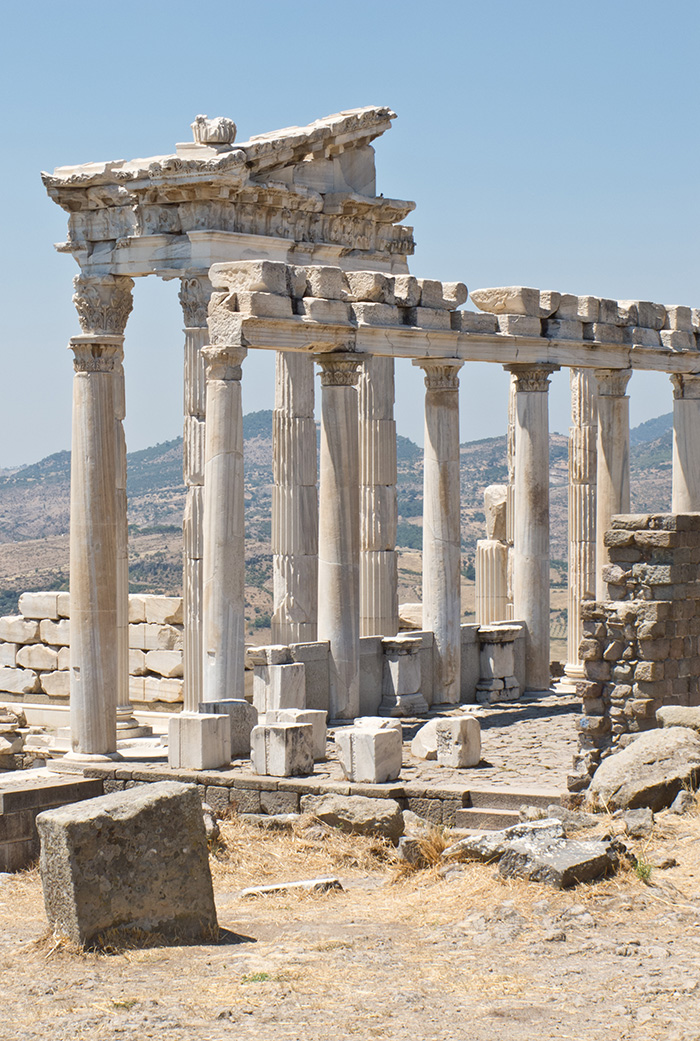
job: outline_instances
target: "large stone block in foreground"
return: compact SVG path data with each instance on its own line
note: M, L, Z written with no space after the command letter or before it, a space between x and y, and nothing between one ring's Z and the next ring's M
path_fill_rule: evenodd
M218 930L201 803L196 786L162 781L45 812L36 817L41 844L40 867L47 916L54 931L78 943L97 943L122 939L132 942L144 933L155 933L179 942L202 942L217 938Z

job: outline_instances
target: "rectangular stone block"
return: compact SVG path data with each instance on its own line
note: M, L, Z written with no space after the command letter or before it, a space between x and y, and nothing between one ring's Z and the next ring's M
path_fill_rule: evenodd
M305 666L301 663L286 664L258 665L254 667L253 702L259 713L264 713L271 709L306 708L306 687Z
M145 663L147 671L154 672L163 677L170 678L175 678L183 676L183 657L181 651L167 650L152 650L145 653Z
M317 265L306 266L306 279L307 285L305 296L324 298L332 300L343 300L347 299L348 284L343 271L336 267Z
M398 306L411 308L420 305L421 291L417 279L411 275L398 275L393 278L395 302Z
M19 598L19 611L23 617L31 619L39 619L46 618L59 619L58 602L59 592L25 592Z
M339 761L345 777L352 782L371 783L382 783L399 778L402 762L402 733L394 727L378 728L367 726L337 728L335 740Z
M452 330L468 333L495 334L498 330L498 322L495 315L487 313L477 313L469 311L458 310L450 312L451 326Z
M129 673L133 676L143 676L147 672L145 651L137 649L129 649Z
M507 335L531 337L539 337L542 333L542 327L540 319L529 315L511 314L499 314L498 318L499 332Z
M43 642L52 646L69 646L70 642L70 620L66 618L58 621L44 620L40 621L40 637Z
M160 625L153 623L138 623L129 625L129 647L146 651L151 650L182 650L183 642L182 629L167 625Z
M584 323L583 332L583 339L597 342L608 343L621 344L625 341L623 329L616 325L611 323L597 322Z
M435 308L422 307L408 308L404 309L404 324L414 327L426 328L440 330L451 330L451 320L449 311Z
M679 330L660 330L659 335L661 346L667 349L679 351L696 349L696 340L693 333Z
M59 615L60 618L70 618L70 596L69 592L60 592L57 599L57 603Z
M4 667L0 667L0 691L15 694L25 694L35 692L39 690L39 681L36 672L27 669Z
M179 702L183 700L183 680L178 678L159 678L151 676L147 676L143 678L143 692L144 700L149 701L159 701L169 703Z
M379 272L371 271L354 271L345 273L348 285L348 300L355 302L373 302L393 305L395 301L394 283L391 278Z
M170 716L168 731L168 765L174 769L189 769L200 770L217 769L229 765L231 761L231 730L228 716L218 714L192 714L183 712L176 716Z
M41 688L47 695L54 697L70 697L70 670L56 670L43 673L39 676Z
M466 768L478 765L480 758L481 748L480 727L477 719L473 717L451 717L437 721L436 729L437 751L438 765L455 768Z
M54 931L79 944L140 939L143 933L160 934L180 942L207 942L219 938L200 797L194 786L162 781L41 813L36 821L41 841L40 868L47 916Z
M558 319L571 320L583 322L594 322L598 320L599 314L599 299L591 296L578 296L570 294L562 294L555 316Z
M278 723L309 724L313 727L313 751L314 761L324 761L326 756L327 713L321 710L299 709L275 709L267 711L265 719L265 723Z
M349 323L352 317L351 307L342 300L333 300L311 297L305 297L295 302L295 313L299 316L318 323L330 324Z
M128 600L129 606L128 619L129 623L142 623L146 621L146 596L138 594L130 594Z
M281 295L264 292L256 292L236 291L237 311L246 316L273 318L286 318L293 316L291 298L287 295Z
M26 619L20 615L18 616L6 616L0 618L0 640L12 643L21 644L36 642L39 637L40 625L39 621Z
M421 307L430 309L453 310L466 302L468 295L467 286L460 282L445 282L429 279L417 279L421 292Z
M213 702L200 702L199 707L200 713L206 713L224 715L229 719L231 735L231 758L249 758L251 750L251 733L253 728L258 722L258 713L255 707L251 705L244 699L226 699Z
M13 643L6 643L0 642L0 667L10 667L14 668L16 664L16 655L20 645Z
M354 320L358 325L379 326L397 326L403 323L398 307L386 303L358 302L350 304L350 309Z
M543 320L543 335L549 338L579 341L583 339L583 327L582 322L578 320L556 318Z
M146 595L144 599L145 603L146 622L159 624L182 625L183 619L182 598L151 595Z
M313 773L313 728L310 724L274 723L259 725L253 728L251 735L251 764L254 772L261 775L280 776L305 776Z
M287 265L281 262L265 260L247 260L218 263L211 268L210 277L213 287L217 289L238 290L250 292L261 292L283 294L287 293Z
M16 661L17 665L26 668L37 670L55 670L58 666L58 651L54 648L49 647L43 644L29 644L21 647L17 652Z

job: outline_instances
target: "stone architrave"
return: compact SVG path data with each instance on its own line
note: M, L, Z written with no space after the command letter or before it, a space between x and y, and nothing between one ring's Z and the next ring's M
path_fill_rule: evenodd
M389 636L398 632L398 575L396 547L397 512L396 482L397 478L396 435L394 416L394 358L368 356L365 360L359 383L360 505L361 525L360 576L360 632L362 636L382 634Z
M632 369L596 369L598 426L597 435L596 544L596 600L607 599L607 585L602 576L602 568L607 559L604 537L614 515L630 512L629 401L625 392L632 373Z
M241 364L247 352L244 348L228 346L210 346L203 349L206 368L206 413L205 470L202 627L203 635L203 702L213 702L244 698L244 648L245 606L243 438L241 390Z
M299 353L277 351L276 358L275 408L273 414L273 476L272 533L274 608L271 626L273 644L288 644L317 640L318 542L317 441L314 415L314 359Z
M673 466L672 489L672 512L676 514L700 511L700 375L674 374L670 376L673 386L674 401L673 412Z
M201 349L208 343L207 309L212 287L207 276L200 273L182 277L179 295L184 321L184 384L183 475L186 488L186 497L183 521L183 611L184 633L183 664L183 710L195 713L202 698L202 668L203 654L201 613L202 609L203 506L204 502L204 445L206 390L205 367Z
M321 372L322 400L319 505L318 639L330 641L329 671L330 685L329 718L334 719L352 719L359 714L359 470L357 381L362 358L346 353L316 356Z
M583 671L579 656L579 648L583 635L580 607L581 601L595 598L596 524L596 447L597 425L596 384L595 375L589 370L575 368L570 370L572 418L569 441L569 480L568 525L569 550L568 567L568 617L566 674L573 679L583 679Z
M424 504L422 585L423 589L423 628L434 633L434 687L433 704L457 704L460 699L461 540L460 521L459 372L463 363L453 358L436 361L421 359L413 362L425 371L425 389Z
M73 400L71 475L70 587L71 591L71 744L73 756L109 756L116 752L116 705L128 705L128 538L126 504L126 451L122 423L124 415L123 334L132 306L133 279L120 276L78 276L74 280L74 301L83 333L71 339L75 370Z
M515 522L513 568L514 614L527 624L526 656L527 690L549 690L550 603L549 492L549 446L548 395L549 377L558 366L515 364L506 367L515 378Z

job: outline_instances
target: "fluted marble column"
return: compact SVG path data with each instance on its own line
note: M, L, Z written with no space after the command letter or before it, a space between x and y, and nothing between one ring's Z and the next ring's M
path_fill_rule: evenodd
M673 385L674 400L673 415L673 466L672 489L672 512L677 513L700 512L700 375L675 374L670 377Z
M513 567L514 617L527 623L526 661L527 673L526 689L549 690L550 606L549 482L549 446L548 395L549 377L556 366L516 364L505 366L515 378L515 521Z
M629 403L629 398L624 394L633 370L596 369L598 426L597 437L596 567L596 599L601 600L607 597L607 586L602 577L602 569L606 560L604 537L613 516L630 511Z
M340 353L316 356L321 372L322 399L319 501L318 639L330 641L330 696L329 715L331 719L351 719L359 715L359 554L360 550L359 495L358 397L356 388L362 359L354 355Z
M461 540L460 507L460 478L458 373L463 363L457 360L443 359L438 361L420 360L413 361L425 371L424 497L422 582L423 592L423 628L434 633L433 673L434 677L433 704L456 704L460 702Z
M300 353L278 351L276 357L275 407L273 414L273 475L272 520L273 592L272 643L287 644L315 640L317 632L318 550L317 438L314 415L314 359Z
M596 383L594 374L589 370L577 368L570 371L572 418L569 441L569 486L568 519L569 555L568 564L568 613L566 674L573 679L584 678L579 657L579 648L583 633L580 606L582 600L594 598L596 579L595 565L596 555L596 446L597 428Z
M206 425L204 479L202 632L203 636L203 679L202 702L244 698L245 574L243 441L241 387L241 364L247 353L245 348L229 346L209 346L202 349L206 370Z
M506 571L506 608L505 619L510 620L515 619L513 597L513 572L515 517L515 456L516 378L511 373L509 388L507 437L506 441L508 481L507 486L506 513L506 539L507 548Z
M202 699L202 670L203 654L202 631L202 580L204 485L204 457L206 385L202 348L208 343L207 308L212 289L208 278L201 274L181 279L180 299L185 324L184 381L183 475L187 491L183 521L183 611L184 633L183 668L183 709L188 712L196 712Z
M391 637L398 632L398 575L396 547L397 513L396 482L397 478L396 431L394 417L394 358L368 356L364 362L359 384L360 506L361 527L360 572L360 632L362 636L381 634Z

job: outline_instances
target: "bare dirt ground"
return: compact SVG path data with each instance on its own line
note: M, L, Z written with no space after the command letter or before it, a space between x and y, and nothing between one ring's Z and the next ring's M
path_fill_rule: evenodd
M3 982L2 1041L67 1041L156 1038L171 1041L216 1041L227 1038L302 1039L383 1038L440 1041L577 1039L695 1041L700 1035L700 817L660 815L649 839L628 843L645 865L659 855L673 855L679 866L652 870L647 882L628 868L614 878L561 893L538 885L500 879L493 865L467 864L450 868L444 877L434 868L403 876L391 852L362 839L329 832L325 838L306 831L295 835L265 834L234 820L223 827L224 847L211 855L220 926L227 931L219 945L83 953L48 936L37 870L4 879L0 887L0 967ZM279 895L246 900L238 895L244 886L327 875L340 876L345 891L316 895ZM620 825L602 817L600 831Z

